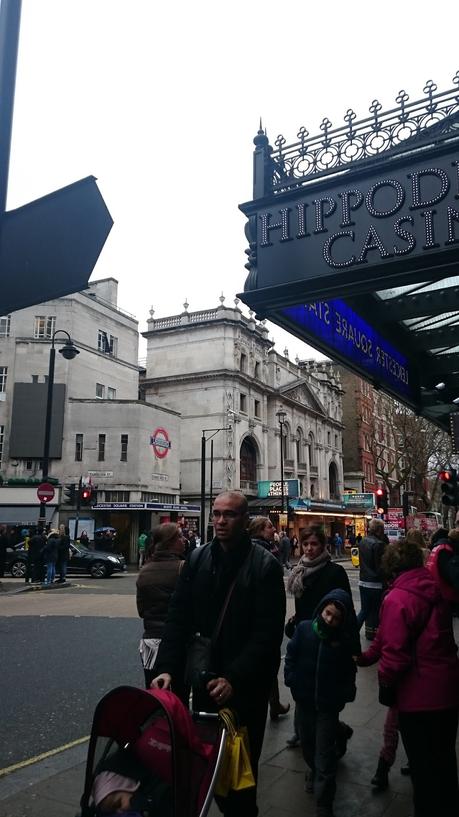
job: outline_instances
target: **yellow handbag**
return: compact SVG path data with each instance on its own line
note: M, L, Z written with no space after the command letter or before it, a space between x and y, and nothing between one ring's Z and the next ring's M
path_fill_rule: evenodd
M230 791L239 791L256 786L252 770L248 748L248 739L247 730L244 726L237 729L235 715L230 709L225 708L219 711L219 716L223 722L227 732L224 755L219 772L215 789L215 793L223 797L227 797Z

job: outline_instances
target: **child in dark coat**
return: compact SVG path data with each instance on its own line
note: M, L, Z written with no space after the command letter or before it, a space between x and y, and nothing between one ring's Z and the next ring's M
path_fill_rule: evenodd
M293 637L288 644L285 662L285 682L290 688L297 705L301 746L304 758L311 771L306 780L306 792L314 791L318 817L333 817L333 802L336 790L335 780L337 764L336 741L338 732L339 714L347 702L354 700L356 693L355 679L356 667L353 659L358 641L357 623L351 598L345 591L338 589L327 594L315 609L313 619L304 621L297 626Z

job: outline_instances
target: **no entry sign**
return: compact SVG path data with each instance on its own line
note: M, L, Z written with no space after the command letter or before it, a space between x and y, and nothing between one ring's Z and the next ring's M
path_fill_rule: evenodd
M54 498L55 494L55 490L53 486L49 483L41 483L37 489L37 496L40 502L46 502L44 503L50 502Z

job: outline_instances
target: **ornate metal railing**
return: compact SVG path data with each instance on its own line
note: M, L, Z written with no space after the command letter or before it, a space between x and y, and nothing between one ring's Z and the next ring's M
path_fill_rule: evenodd
M370 116L357 122L354 110L349 109L344 116L345 126L333 128L329 118L324 118L320 126L320 134L311 137L303 125L297 133L298 141L288 145L284 136L280 134L274 142L275 150L267 145L266 135L261 127L254 144L265 145L272 192L277 193L302 184L318 176L332 173L341 168L348 168L361 160L372 159L407 142L449 133L459 134L459 70L452 80L454 87L448 91L437 93L437 85L430 79L423 88L425 96L419 100L410 103L408 94L402 89L396 97L397 107L385 112L377 99L369 107Z

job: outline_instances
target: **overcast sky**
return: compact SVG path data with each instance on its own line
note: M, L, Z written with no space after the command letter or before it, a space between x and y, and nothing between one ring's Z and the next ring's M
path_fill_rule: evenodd
M271 1L168 0L23 0L8 204L10 209L93 173L115 222L92 278L112 276L119 280L119 305L137 317L143 330L152 304L157 317L181 312L186 297L192 310L217 306L222 290L229 303L244 286L244 221L237 204L252 198L252 142L261 115L272 143L280 132L291 142L302 124L315 134L325 115L338 127L349 106L362 118L375 97L388 109L402 88L414 99L421 97L425 81L432 78L441 90L449 89L459 64L457 54L458 4L448 0L427 4L389 0L384 3ZM306 344L274 328L278 351L288 346L291 357L312 355Z

